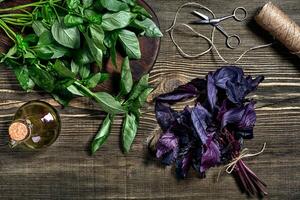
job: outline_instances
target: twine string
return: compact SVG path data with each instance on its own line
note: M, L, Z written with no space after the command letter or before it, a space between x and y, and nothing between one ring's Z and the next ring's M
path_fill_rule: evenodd
M177 24L177 20L180 14L180 12L184 7L191 6L196 6L207 11L215 18L216 16L214 12L207 7L201 4L194 2L187 2L189 3L182 4L177 10L175 15L171 26L165 31L170 33L169 34L173 44L174 44L181 55L182 56L186 58L197 58L206 54L214 49L221 60L226 63L231 63L223 57L214 43L215 33L216 27L213 27L210 38L200 33L193 28L189 25L185 23L181 23ZM206 40L209 44L209 48L198 54L193 55L185 52L176 41L174 35L174 31L178 26L183 26L187 28L197 36L202 38ZM255 46L243 52L232 64L236 64L237 63L250 51L264 48L268 47L274 44L274 42L271 43L262 45Z
M231 174L235 168L238 162L244 158L253 157L257 156L263 153L266 147L266 143L264 143L262 148L259 152L255 153L249 153L249 149L248 148L244 148L240 153L239 156L235 157L231 162L226 165L221 169L220 170L218 174L217 181L218 182L220 176L223 170L225 169L225 172L229 174Z

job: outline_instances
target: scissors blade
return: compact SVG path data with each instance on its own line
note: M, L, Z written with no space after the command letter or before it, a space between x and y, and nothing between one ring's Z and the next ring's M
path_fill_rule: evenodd
M208 24L211 22L208 20L194 20L196 21L192 21L188 24Z
M209 17L208 16L197 11L194 11L191 13L205 20L208 20L209 22Z

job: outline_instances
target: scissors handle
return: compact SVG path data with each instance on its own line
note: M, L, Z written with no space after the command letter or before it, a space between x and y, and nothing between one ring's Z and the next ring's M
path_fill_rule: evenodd
M224 30L222 26L218 25L215 25L215 26L226 38L226 46L231 49L233 49L239 46L241 42L240 37L237 35L236 34L230 35Z
M239 46L241 42L240 37L238 35L234 34L232 35L228 35L226 38L226 44L228 48L233 49Z
M248 14L246 9L243 7L238 7L234 9L232 16L236 21L242 21L246 19L247 18L247 14ZM240 18L239 15L239 14L241 14Z

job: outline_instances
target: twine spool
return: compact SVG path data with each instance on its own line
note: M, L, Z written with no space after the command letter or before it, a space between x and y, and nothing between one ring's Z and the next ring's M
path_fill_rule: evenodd
M296 54L299 58L300 56L300 27L290 18L279 8L271 2L267 3L263 7L255 17L256 22L263 28L269 32L278 40L288 48L291 52L291 53Z

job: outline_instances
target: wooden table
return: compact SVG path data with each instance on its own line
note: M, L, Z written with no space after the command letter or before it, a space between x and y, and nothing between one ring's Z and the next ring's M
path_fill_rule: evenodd
M119 137L121 118L117 118L116 124L108 141L95 156L89 156L87 149L91 139L101 123L104 115L93 102L83 99L75 99L69 108L61 109L49 95L39 92L25 93L19 86L12 72L2 67L0 71L0 119L1 141L3 141L9 124L16 109L28 100L41 99L57 106L61 114L62 120L62 132L56 143L46 150L38 152L11 151L7 146L1 146L0 155L0 199L123 199L246 199L246 195L240 192L233 177L225 174L217 184L216 177L220 168L214 168L207 173L207 178L203 180L197 178L192 170L187 180L177 181L172 168L160 166L147 152L146 140L149 135L160 130L154 118L153 105L149 104L145 107L139 131L131 152L127 155L122 154L119 147ZM266 199L300 199L300 146L299 142L300 118L300 59L288 53L287 49L278 44L272 47L248 53L239 64L245 69L246 73L256 76L262 74L266 76L266 80L262 83L253 97L258 101L257 113L258 117L254 139L246 142L246 146L255 152L259 150L265 141L268 147L262 155L245 160L246 162L268 186L269 195ZM169 35L165 34L163 38L159 57L156 64L151 72L151 85L160 87L157 93L196 77L204 77L207 72L214 70L218 67L224 65L214 52L194 60L185 59L180 56L171 41ZM245 50L253 46L270 42L272 38L254 23L252 19L257 9L268 1L254 0L250 1L242 0L221 1L217 0L202 0L201 3L212 9L218 16L227 15L237 6L243 6L249 11L249 17L246 22L238 23L232 19L222 23L228 32L239 34L242 40L241 48L230 50L224 46L224 38L219 32L216 36L216 44L225 58L237 57ZM147 0L157 13L163 31L169 27L177 7L187 1L169 0ZM198 52L207 47L207 43L189 34L185 34L183 29L175 32L177 39L187 52ZM300 25L300 5L299 0L274 0L273 2L279 5ZM192 9L184 9L184 14L180 17L179 22L187 22L195 17L187 13ZM197 29L208 35L209 28Z

